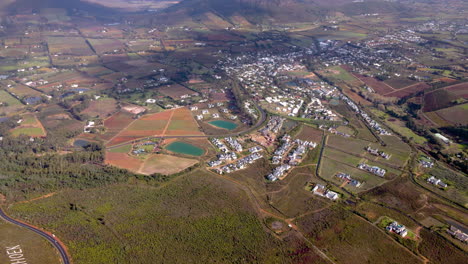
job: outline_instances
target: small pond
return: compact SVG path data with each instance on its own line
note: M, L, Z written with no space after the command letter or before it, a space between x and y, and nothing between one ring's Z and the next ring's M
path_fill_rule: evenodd
M222 120L215 120L217 121L212 121L208 123L219 128L221 128L229 130L233 130L237 128L239 126L236 123L228 121Z
M171 143L165 147L168 150L172 152L182 154L195 156L199 156L203 155L204 151L204 150L200 148L190 144L178 141Z

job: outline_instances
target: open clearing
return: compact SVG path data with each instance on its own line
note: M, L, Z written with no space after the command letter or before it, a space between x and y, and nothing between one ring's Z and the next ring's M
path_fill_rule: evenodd
M106 118L107 117L117 109L117 104L115 99L111 98L104 98L106 99L94 100L90 103L89 107L85 109L82 113L92 117Z
M198 160L179 157L173 156L172 155L156 154L157 155L152 155L145 161L143 166L140 171L140 173L148 175L152 174L157 173L165 175L169 175L177 173L198 163Z

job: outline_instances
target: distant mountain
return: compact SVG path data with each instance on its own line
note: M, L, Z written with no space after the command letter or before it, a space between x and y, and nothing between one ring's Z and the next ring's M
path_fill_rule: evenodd
M239 15L244 17L251 22L259 22L269 20L281 22L289 22L312 21L326 16L333 12L341 12L348 15L355 15L367 13L383 13L396 12L401 9L401 5L397 2L382 0L363 0L362 2L354 0L185 0L165 10L165 12L168 16L185 14L191 16L211 12L223 17L229 17L233 15Z
M95 13L105 13L116 12L116 11L106 7L96 4L90 3L85 1L77 0L0 0L0 1L4 1L9 3L5 5L0 4L0 8L3 8L3 11L10 13L16 13L29 10L36 11L43 8L63 8L69 10L75 9Z

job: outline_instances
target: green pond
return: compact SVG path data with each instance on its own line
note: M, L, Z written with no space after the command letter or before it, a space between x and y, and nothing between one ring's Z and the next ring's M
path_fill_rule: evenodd
M239 126L235 123L229 121L219 120L215 120L217 121L212 121L208 123L210 124L217 127L229 130L233 130Z
M203 149L187 143L176 141L166 146L166 149L172 152L182 154L195 156L199 156L203 155L204 151Z

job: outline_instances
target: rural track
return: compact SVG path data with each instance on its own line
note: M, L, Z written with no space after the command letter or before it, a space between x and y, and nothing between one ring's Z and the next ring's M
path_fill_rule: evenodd
M45 232L30 225L14 219L5 214L1 207L0 209L0 218L4 219L5 221L13 224L27 229L30 230L46 239L48 241L57 249L60 254L61 259L63 264L69 264L71 263L66 251L59 240Z

